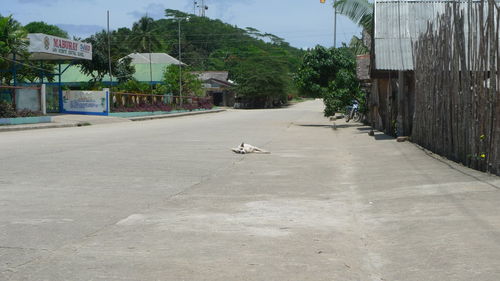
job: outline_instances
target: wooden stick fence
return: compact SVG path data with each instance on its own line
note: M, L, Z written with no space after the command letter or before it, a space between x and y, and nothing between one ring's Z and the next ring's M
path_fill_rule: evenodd
M428 30L415 45L415 112L412 139L417 143L437 153L476 169L493 173L500 174L500 112L499 88L500 74L498 68L500 64L499 43L500 10L495 0L483 0L479 3L468 2L467 9L460 8L459 1L448 5L445 12L439 19L436 25L428 24Z
M135 93L113 92L110 95L110 99L111 109L123 109L151 105L170 106L172 109L181 106L185 109L205 108L211 106L213 102L211 97L183 96L163 95L159 95Z

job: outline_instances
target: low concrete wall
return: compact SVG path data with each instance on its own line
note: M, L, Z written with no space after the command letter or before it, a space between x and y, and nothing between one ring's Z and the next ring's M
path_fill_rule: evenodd
M51 123L52 121L52 117L50 116L40 116L36 117L28 117L8 118L0 118L0 125L15 125L25 124L46 123Z
M96 115L107 116L109 113L110 104L109 103L109 89L106 88L101 91L63 91L63 105L62 113L71 114L92 115Z

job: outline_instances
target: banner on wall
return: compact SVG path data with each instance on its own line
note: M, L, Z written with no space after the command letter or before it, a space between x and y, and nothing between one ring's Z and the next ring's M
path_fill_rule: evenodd
M105 89L102 91L63 91L63 113L83 114L94 115L109 115L109 89Z

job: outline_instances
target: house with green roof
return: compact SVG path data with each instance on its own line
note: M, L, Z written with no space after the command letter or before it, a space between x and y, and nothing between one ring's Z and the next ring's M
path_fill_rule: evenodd
M128 57L132 58L131 65L135 67L135 72L133 78L140 82L152 83L155 84L160 83L163 79L163 75L166 68L171 65L180 65L185 66L185 64L165 53L133 53L121 59ZM60 66L66 70L61 76L61 83L65 85L74 85L87 82L91 80L91 77L81 72L79 66L64 64ZM110 80L109 74L103 78L103 82L109 82Z

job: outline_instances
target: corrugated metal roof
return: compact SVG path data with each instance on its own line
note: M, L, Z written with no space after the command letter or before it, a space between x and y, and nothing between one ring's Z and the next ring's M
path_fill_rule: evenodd
M374 32L375 46L375 68L379 70L413 70L413 43L418 39L419 35L425 32L428 27L428 22L436 23L438 15L445 12L446 5L454 1L385 1L375 1L375 28ZM461 9L466 12L468 3L466 2L460 2Z
M151 63L156 64L154 63L161 64L170 64L179 65L180 63L185 64L165 53L133 53L126 56L132 58L132 64L149 64L150 62L150 57L151 59Z
M196 72L191 72L196 75L203 81L205 81L211 79L216 79L222 81L227 81L228 79L228 71L194 71Z

